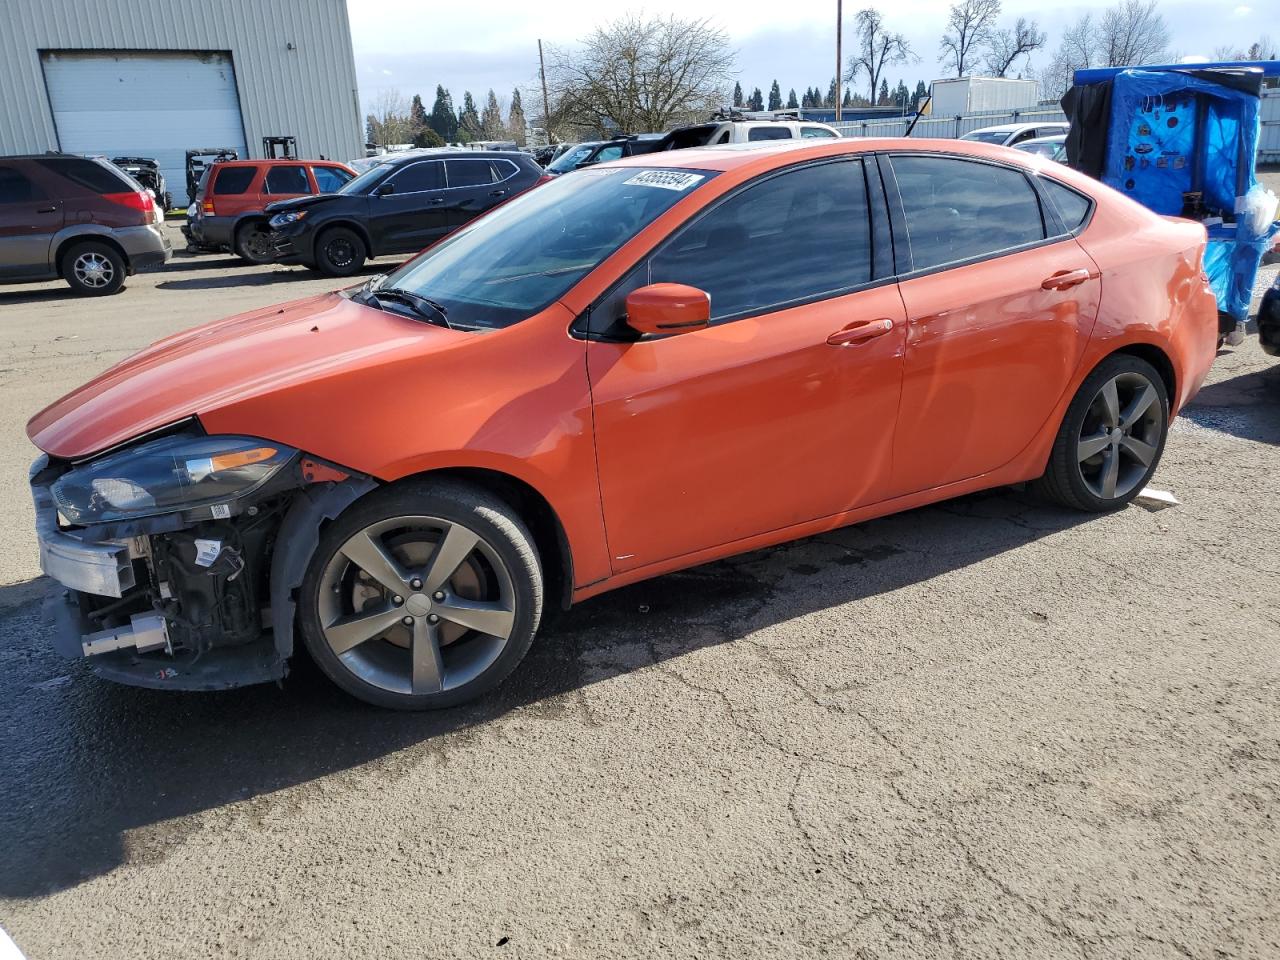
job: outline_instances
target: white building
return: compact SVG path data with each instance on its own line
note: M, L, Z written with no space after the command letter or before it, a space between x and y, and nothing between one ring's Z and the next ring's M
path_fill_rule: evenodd
M295 136L299 157L346 160L363 155L363 138L346 0L60 0L4 0L0 28L0 85L5 102L0 114L0 155L55 151L94 155L151 157L159 161L174 197L185 198L184 153L189 149L231 147L242 157L262 157L264 136Z

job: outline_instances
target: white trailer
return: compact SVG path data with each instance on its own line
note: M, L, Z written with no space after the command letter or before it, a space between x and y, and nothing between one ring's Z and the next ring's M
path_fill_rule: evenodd
M931 83L932 100L929 112L936 117L952 117L990 111L1007 111L1035 108L1038 104L1038 86L1035 80L982 77L966 77L957 79L936 80Z

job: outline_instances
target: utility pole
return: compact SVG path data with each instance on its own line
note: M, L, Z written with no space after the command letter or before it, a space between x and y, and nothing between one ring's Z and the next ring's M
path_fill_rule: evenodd
M538 44L542 92L544 104L544 132L546 135L548 144L553 143L550 127L549 102L545 71L545 61L543 53L543 47L541 39L538 39Z
M841 97L842 51L842 0L837 0L836 52L835 95L835 122L840 123L842 118Z

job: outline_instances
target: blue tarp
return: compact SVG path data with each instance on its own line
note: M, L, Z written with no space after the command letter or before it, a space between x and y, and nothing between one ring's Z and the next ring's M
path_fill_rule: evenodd
M1255 185L1254 160L1259 132L1259 98L1253 94L1179 71L1132 70L1120 70L1113 78L1110 123L1102 180L1157 213L1179 216L1183 209L1185 192L1201 191L1205 215L1234 217L1238 201ZM1220 309L1241 321L1246 320L1250 295L1270 229L1256 237L1248 234L1244 222L1237 227L1210 229L1210 247L1205 262Z

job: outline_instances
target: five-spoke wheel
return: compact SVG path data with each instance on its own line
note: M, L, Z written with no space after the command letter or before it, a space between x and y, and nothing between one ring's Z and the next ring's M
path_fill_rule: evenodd
M501 680L523 656L531 642L541 609L541 575L531 538L510 507L482 491L454 484L411 485L382 492L353 507L327 530L304 584L303 630L309 648L320 666L346 690L379 705L420 708L451 705L475 697Z
M1065 505L1092 511L1112 509L1127 503L1145 487L1157 465L1164 445L1169 417L1169 401L1164 380L1150 364L1135 356L1120 354L1105 359L1085 380L1068 410L1056 440L1046 473L1038 483L1041 490Z

